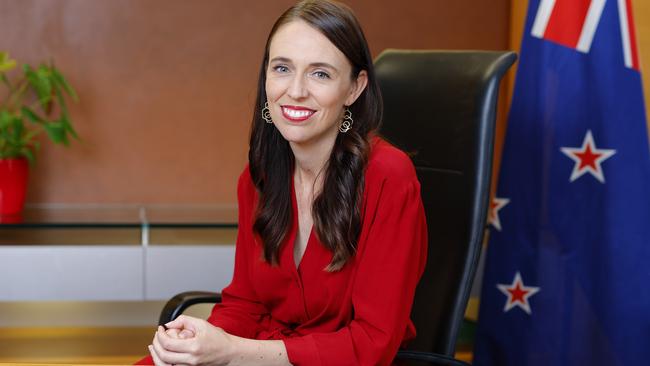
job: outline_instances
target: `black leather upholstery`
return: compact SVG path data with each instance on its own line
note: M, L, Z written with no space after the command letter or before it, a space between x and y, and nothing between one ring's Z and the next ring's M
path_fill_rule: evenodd
M480 251L487 216L497 98L500 79L517 58L513 52L448 51L421 51L387 50L377 58L375 65L385 104L384 123L381 130L383 136L412 155L420 182L427 218L429 234L429 250L427 267L417 289L412 314L418 335L409 348L453 357L459 327L463 318Z
M417 328L417 337L409 346L409 350L398 353L398 360L418 360L422 363L440 365L462 365L466 363L453 359L458 331L463 318L476 268L485 227L488 204L497 98L500 79L517 58L513 52L456 51L422 51L386 50L375 61L377 75L384 99L385 111L381 134L391 142L412 155L421 185L429 232L429 252L426 270L418 286L411 316ZM166 323L174 318L191 303L219 301L218 294L191 292L175 296L161 313L160 324Z

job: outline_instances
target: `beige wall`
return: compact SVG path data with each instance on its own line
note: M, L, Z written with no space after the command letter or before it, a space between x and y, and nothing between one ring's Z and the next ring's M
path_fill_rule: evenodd
M234 1L218 0L0 0L0 46L20 60L32 63L51 58L77 88L82 102L71 111L83 141L66 150L45 143L33 172L27 201L39 203L192 203L231 204L235 202L236 178L246 162L247 141L258 68L266 35L276 17L294 1L287 0ZM509 2L505 0L414 0L398 2L391 0L350 0L364 27L374 55L386 48L445 48L504 49L508 47L508 26Z

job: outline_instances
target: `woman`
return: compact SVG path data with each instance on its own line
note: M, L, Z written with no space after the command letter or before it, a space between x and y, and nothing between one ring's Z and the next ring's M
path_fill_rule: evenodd
M150 347L152 359L156 364L275 365L389 365L400 346L415 336L415 329L409 317L414 292L426 260L426 225L415 171L408 156L375 136L382 114L382 104L369 50L358 22L349 8L339 3L319 0L299 2L280 17L270 32L261 68L250 144L249 163L238 182L239 225L233 281L222 293L223 303L216 305L208 321L182 316L159 329Z

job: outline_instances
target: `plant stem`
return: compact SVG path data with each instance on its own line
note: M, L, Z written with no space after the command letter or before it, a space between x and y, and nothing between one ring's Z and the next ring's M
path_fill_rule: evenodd
M1 107L5 108L11 112L15 111L12 107L12 99L15 100L17 105L20 105L20 101L22 100L23 95L27 90L29 84L28 79L24 78L18 81L17 87L8 94L7 102Z
M42 102L48 102L53 99L51 96L50 96L34 101L33 103L28 106L28 108L32 110L36 107L40 106ZM44 115L49 116L47 112L44 113L46 114Z

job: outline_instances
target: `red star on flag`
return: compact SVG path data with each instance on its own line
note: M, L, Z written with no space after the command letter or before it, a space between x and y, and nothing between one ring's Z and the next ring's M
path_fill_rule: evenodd
M517 306L524 310L527 314L531 315L531 309L528 300L530 297L540 291L540 287L525 286L523 282L519 271L517 271L513 280L512 284L497 284L497 288L508 297L508 298L504 307L504 312L506 312Z
M490 210L488 219L490 224L494 226L500 232L502 229L499 216L499 211L511 201L507 198L502 198L494 197L490 205Z
M586 173L589 173L599 181L605 184L605 180L601 164L601 163L616 153L616 150L612 149L598 149L595 145L591 131L589 129L586 134L581 147L579 148L563 147L559 150L574 161L575 163L570 179L571 183Z

